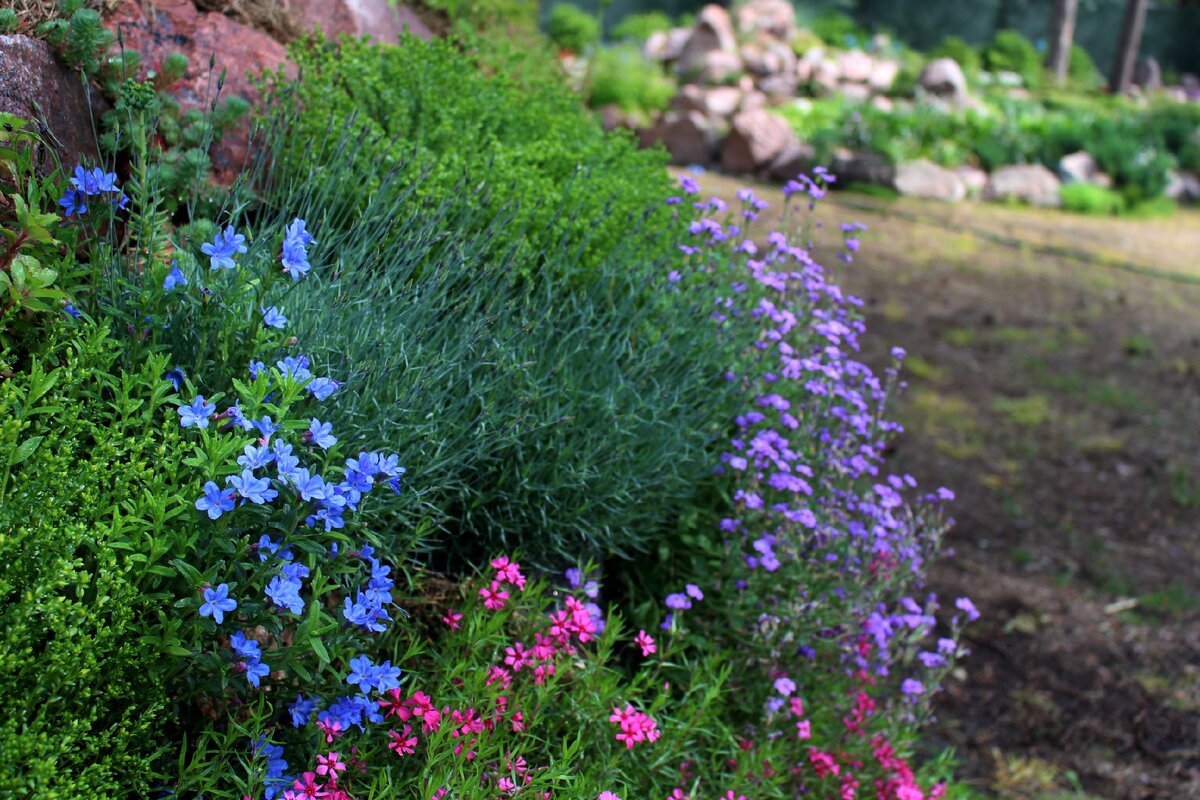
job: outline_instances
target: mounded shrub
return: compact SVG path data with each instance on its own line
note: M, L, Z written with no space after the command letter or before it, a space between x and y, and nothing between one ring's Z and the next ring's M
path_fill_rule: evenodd
M581 54L600 39L600 24L594 16L571 4L563 3L553 7L546 21L546 32L550 39L562 49L573 53Z
M1032 89L1040 86L1044 75L1043 58L1034 45L1017 30L1009 29L998 31L982 50L983 66L991 72L1010 71L1020 75L1025 86Z
M594 54L591 68L589 94L589 105L595 108L614 103L627 112L647 114L666 109L677 90L675 84L659 66L646 60L638 47L634 45L618 45L600 49Z

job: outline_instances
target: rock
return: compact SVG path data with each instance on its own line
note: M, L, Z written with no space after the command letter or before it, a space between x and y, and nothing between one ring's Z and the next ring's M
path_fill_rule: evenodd
M893 60L879 60L874 63L871 74L868 79L868 84L874 92L887 92L891 90L900 71L900 64Z
M825 50L821 47L814 47L806 51L803 56L798 59L797 63L796 72L797 80L801 83L807 83L813 79L817 66L825 60Z
M968 197L975 198L982 196L988 181L988 174L983 169L969 165L961 165L954 170L965 187Z
M393 4L386 0L289 0L286 9L291 18L302 30L309 31L319 28L326 34L332 37L343 33L356 37L365 36L381 42L396 43L406 30L426 41L433 39L433 32L416 13L406 6Z
M675 165L708 164L714 159L720 132L716 124L704 114L698 111L683 112L668 112L658 124L650 128L639 131L640 146L646 147L658 142L662 143L670 155L671 161Z
M752 36L764 31L782 42L790 42L796 32L796 17L793 5L787 0L750 0L736 10L736 19L739 32L747 36Z
M805 142L791 142L767 168L767 176L772 180L783 182L794 179L801 173L808 173L816 164L816 152L813 146Z
M838 60L843 81L855 83L866 83L871 77L874 67L874 60L866 53L860 50L852 50L841 53Z
M646 58L650 60L666 62L672 62L679 59L685 46L692 34L692 28L675 28L668 31L655 31L646 42L643 48L643 52Z
M733 117L730 132L721 151L721 165L724 170L734 173L751 173L770 164L791 145L798 142L790 126L784 119L764 109L753 109L740 112Z
M895 108L895 104L891 98L881 95L872 96L870 103L872 107L882 112L887 113L893 112Z
M624 127L636 127L629 124L630 118L618 104L610 103L600 107L597 111L600 116L604 130L609 131Z
M834 154L831 170L843 184L853 182L889 186L893 184L895 176L895 167L880 154L866 151L851 151L841 147Z
M998 168L990 175L983 197L990 200L1005 200L1014 199L1034 206L1055 207L1061 204L1059 180L1050 170L1038 163L1037 165L1009 165Z
M825 59L818 63L813 70L810 80L814 90L817 94L828 95L835 94L840 86L841 73L840 64L832 59Z
M51 135L45 137L54 145L58 157L67 173L82 161L95 165L99 160L87 95L80 75L58 63L50 46L44 41L20 35L0 35L0 111L7 112L45 125ZM39 170L44 176L55 168L54 158L44 158L39 161Z
M1149 57L1137 62L1133 76L1133 83L1145 91L1154 91L1162 88L1162 73L1160 65L1155 58Z
M696 81L705 84L720 84L729 82L735 78L743 72L744 66L739 56L735 53L730 53L722 51L712 51L705 56L700 70L695 76Z
M841 83L838 90L844 99L858 103L866 103L871 97L871 91L865 84L855 83Z
M744 92L739 111L747 111L766 108L769 105L767 96L763 92L756 90Z
M784 75L792 78L795 74L797 59L789 46L780 42L768 39L745 44L739 52L748 73L759 76Z
M1167 185L1164 191L1164 196L1179 203L1191 203L1200 202L1200 175L1194 172L1172 170L1167 173Z
M736 56L737 44L732 21L727 11L720 6L709 4L702 9L688 38L679 55L677 66L678 73L685 78L698 74L705 68L708 56L715 52L719 52Z
M900 195L949 202L959 202L965 199L967 192L966 188L959 176L953 171L939 166L927 160L921 160L902 163L896 167L893 186Z
M188 69L172 91L182 109L208 109L218 76L225 70L226 80L220 96L239 95L254 104L260 96L252 81L263 70L284 67L289 76L295 76L295 67L287 58L284 46L265 33L238 22L220 13L200 12L190 0L156 0L149 18L137 0L122 0L104 22L105 26L123 37L125 48L140 52L143 68L153 69L172 52L180 52L188 58ZM220 183L231 183L249 160L249 121L244 119L241 125L227 132L211 152L215 179ZM210 73L210 58L216 59Z
M683 113L690 111L698 111L715 119L730 118L741 104L744 93L741 88L733 86L705 87L694 84L686 84L680 88L678 93L672 101L671 110Z
M936 97L958 104L964 103L968 97L967 82L964 74L957 62L950 58L939 58L928 63L922 70L918 78L918 85L926 92Z
M1111 187L1111 178L1100 170L1093 156L1085 151L1078 151L1062 157L1057 166L1058 175L1063 183L1087 183L1107 188Z
M769 98L778 101L796 96L797 85L794 77L787 74L777 74L761 78L757 83L758 88Z

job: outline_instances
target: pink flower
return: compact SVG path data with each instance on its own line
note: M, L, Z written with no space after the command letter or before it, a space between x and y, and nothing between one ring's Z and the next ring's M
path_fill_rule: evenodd
M632 705L628 705L623 709L614 707L609 721L620 725L620 731L615 736L616 740L623 742L627 749L632 749L636 743L644 741L654 742L660 737L661 731L657 729L657 724L652 718L637 710Z
M388 730L388 735L392 740L387 746L399 756L413 754L418 740L416 736L412 734L412 726L405 725L401 734L393 730Z
M457 612L453 609L448 609L447 613L443 616L442 621L445 624L452 630L459 630L461 626L460 622L463 618L462 614Z
M517 711L512 716L510 720L513 732L522 732L525 730L525 726L523 718L523 712Z
M644 630L640 630L638 634L635 638L635 642L641 649L643 657L648 657L656 652L656 644L653 638Z
M532 661L530 651L526 650L522 642L515 642L513 646L504 648L506 654L504 661L513 671L518 673Z
M504 608L505 602L509 597L508 593L501 588L501 584L497 581L492 581L489 587L484 587L479 590L479 595L484 598L484 604L487 609L496 611Z
M339 754L336 750L326 755L317 755L318 766L315 772L320 775L331 775L334 780L338 773L346 770L346 764L339 760Z
M803 720L796 723L797 731L797 738L800 740L809 740L811 737L811 725L809 720Z
M520 565L515 562L510 562L507 557L501 556L492 560L491 566L497 570L497 581L511 584L517 587L518 590L524 590L526 583L526 579L520 571Z
M721 800L735 800L735 795L733 790L728 790L725 795L722 796ZM736 800L748 800L742 795L737 795Z
M485 685L490 686L495 683L505 690L510 689L512 682L512 674L507 670L498 666L491 666L488 677Z
M795 716L800 717L804 715L804 708L802 699L799 697L794 697L789 700L791 713Z
M317 726L326 737L326 743L331 743L334 739L344 735L344 729L340 721L328 718L324 719L318 719Z
M667 799L668 800L692 800L692 795L686 792L680 787L676 787Z
M599 795L598 800L621 800L621 798L611 792L605 791Z
M553 676L556 672L556 667L552 664L539 664L534 671L536 685L542 685L548 677Z

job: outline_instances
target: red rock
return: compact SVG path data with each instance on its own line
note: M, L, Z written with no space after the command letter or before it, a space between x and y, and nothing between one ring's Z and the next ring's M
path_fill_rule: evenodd
M220 96L238 95L253 103L260 99L252 79L263 71L284 67L289 75L295 75L295 67L287 58L284 46L269 35L218 13L201 12L188 0L156 0L149 18L136 0L123 0L104 22L108 28L122 37L124 47L141 53L143 68L154 69L172 52L180 52L188 58L188 70L172 90L183 109L196 108L206 110L216 96L218 78L224 69L226 77ZM211 153L215 177L219 183L231 183L248 161L248 121L228 132Z
M732 173L751 173L770 164L792 145L798 142L789 124L782 118L764 109L760 108L741 112L733 117L730 135L726 138L721 154L721 168Z
M661 142L670 155L671 161L675 165L706 164L713 160L719 135L717 125L700 111L670 112L654 127L639 131L640 144L645 148L657 142Z
M46 138L52 143L57 142L56 153L68 172L83 159L96 164L99 155L92 127L92 120L82 78L56 60L52 49L46 42L18 35L0 37L0 110L43 123L50 133ZM41 164L45 175L54 168L53 159L46 158Z

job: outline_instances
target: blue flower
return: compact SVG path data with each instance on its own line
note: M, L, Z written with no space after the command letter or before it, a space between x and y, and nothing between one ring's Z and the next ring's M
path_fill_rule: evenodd
M273 461L275 457L270 448L264 444L257 447L248 444L244 449L244 454L238 457L237 462L240 466L253 470L260 469Z
M236 426L244 430L251 430L255 427L250 420L246 419L240 407L240 401L235 401L236 402L224 412L225 416Z
M322 423L318 418L312 418L310 422L310 426L303 436L304 441L310 442L314 443L323 449L327 449L335 444L339 440L331 434L332 424L328 422Z
M203 592L204 602L200 607L199 612L201 616L211 616L217 624L223 623L224 613L228 611L232 611L237 608L237 602L229 596L229 586L225 582L214 588L206 588Z
M250 469L243 469L241 476L233 475L228 476L226 480L242 497L254 504L264 504L278 497L278 492L270 487L270 480L266 478L256 478Z
M307 724L312 714L316 709L318 705L318 700L314 698L305 699L302 695L298 694L295 702L290 705L288 709L292 717L294 727L301 727Z
M83 317L82 312L72 304L69 303L64 306L64 312L73 318L78 319Z
M302 499L309 502L324 500L329 493L329 489L323 478L318 474L311 474L307 468L296 468L291 475L291 479Z
M78 190L90 196L106 192L113 192L118 190L115 173L106 173L100 166L86 172L82 166L76 166L73 176L69 182Z
M242 631L238 631L230 636L230 645L233 650L240 658L255 661L261 659L261 651L259 642L253 639L248 639Z
M353 686L357 685L363 694L369 693L375 684L378 669L366 655L360 655L350 661L350 672L346 678L346 683Z
M306 356L301 355L299 356L289 356L277 362L276 366L284 377L288 377L298 382L306 381L313 377L311 372L308 368L310 363Z
M289 321L278 307L272 306L262 311L263 322L265 326L280 329L284 328Z
M293 280L299 280L310 270L311 266L308 260L307 246L315 241L311 235L305 230L305 221L297 218L286 228L285 237L282 247L281 260L284 272L289 274Z
M212 242L203 244L200 250L206 255L210 256L210 268L214 270L221 268L234 269L236 265L233 257L235 254L246 253L245 236L236 233L233 226L228 226L224 232L219 231L215 234Z
M270 415L264 415L261 419L251 421L251 424L261 433L263 437L269 439L270 436L280 429L281 425L274 423Z
M265 664L259 661L254 661L245 663L246 677L250 684L256 688L260 686L260 679L270 674L270 668Z
M207 481L204 487L204 496L195 501L195 507L201 511L206 511L210 519L216 520L225 512L231 511L235 506L233 493L223 492L217 484L212 481Z
M328 377L317 377L308 383L306 387L313 397L319 401L322 401L326 399L339 389L341 384L337 381Z
M188 281L179 268L176 262L173 261L171 270L165 279L163 285L164 290L170 291L179 286L184 286L188 285Z
M263 361L251 360L249 368L249 373L252 379L256 380L261 372L266 369Z
M64 210L64 216L69 218L73 215L82 215L87 213L87 207L84 193L75 189L68 189L58 203Z
M216 410L215 404L207 403L202 395L197 395L190 406L180 406L177 411L181 418L181 427L187 428L194 425L200 428L207 428L209 424L209 418Z
M255 546L258 550L260 561L265 562L273 554L277 553L279 549L279 545L272 540L269 535L263 533Z
M265 593L270 600L278 606L286 609L297 615L302 614L304 609L304 601L298 594L303 585L297 581L293 581L282 575L276 575L267 585Z
M164 377L172 383L176 392L178 392L181 388L185 379L185 374L181 368L172 368L166 372Z

